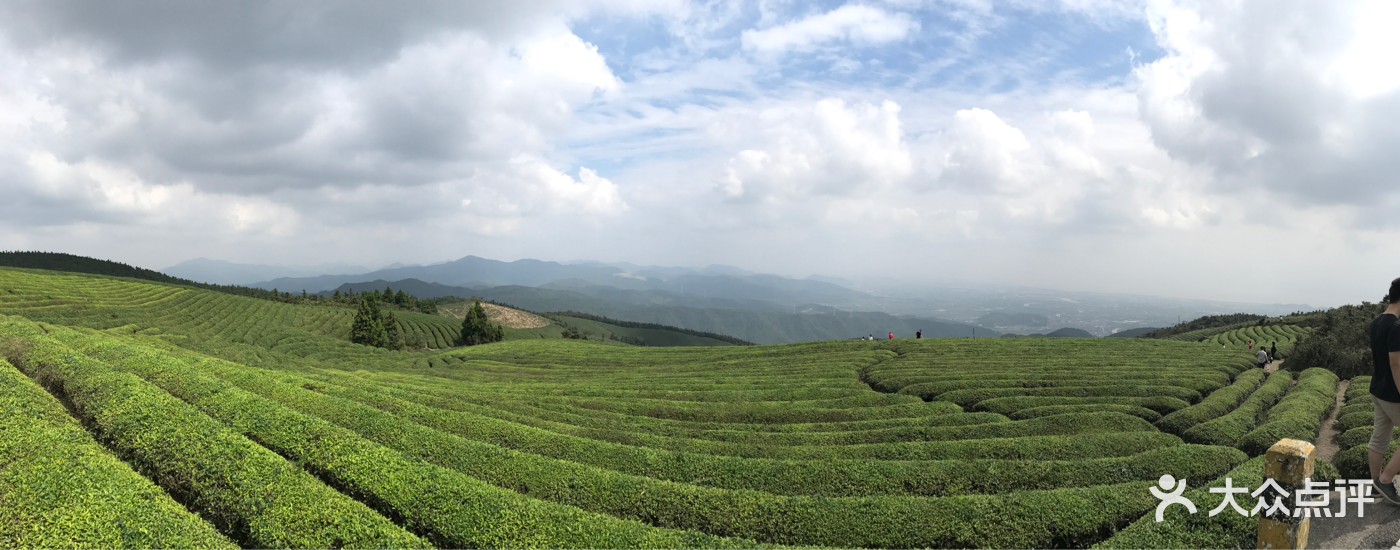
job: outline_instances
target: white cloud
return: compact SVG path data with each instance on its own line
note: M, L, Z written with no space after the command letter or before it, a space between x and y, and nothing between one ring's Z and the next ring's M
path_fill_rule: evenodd
M1400 26L1400 3L1389 0L1365 0L1358 6L1353 24L1353 40L1350 46L1336 62L1335 69L1350 86L1354 94L1364 99L1389 92L1400 86L1400 70L1394 69L1396 55L1400 52L1400 33L1395 32Z
M848 4L829 12L809 16L800 20L761 30L746 30L741 34L744 48L762 53L780 53L786 51L806 51L829 42L842 40L858 46L880 44L902 40L920 29L919 23L906 13L890 13L875 7L857 4Z
M1390 121L1400 117L1400 72L1390 60L1400 53L1400 43L1390 31L1399 16L1392 3L1276 1L1249 0L1230 3L1206 3L1195 7L1156 2L1149 13L1151 25L1167 55L1136 70L1142 116L1151 127L1153 141L1173 156L1210 170L1215 187L1221 191L1270 190L1276 199L1306 203L1372 205L1395 189L1389 175L1400 169L1400 158L1392 153L1400 144L1400 133Z
M538 158L523 155L511 160L507 170L502 172L480 173L474 177L457 184L455 188L472 195L461 200L462 207L475 215L498 218L527 218L540 215L579 215L592 218L617 217L629 208L620 195L618 186L590 169L581 167L577 179L555 169Z
M858 103L849 106L843 99L830 98L811 103L774 107L758 113L755 122L759 127L740 125L740 132L760 136L758 147L740 151L730 159L718 186L727 197L752 200L775 195L797 198L813 195L846 196L903 184L911 174L913 165L899 119L900 106L890 100L877 105Z
M974 108L957 111L946 135L948 150L940 178L944 182L967 190L988 189L1000 192L1013 192L1028 184L1022 156L1031 146L1020 130L1009 125L992 112L984 109Z

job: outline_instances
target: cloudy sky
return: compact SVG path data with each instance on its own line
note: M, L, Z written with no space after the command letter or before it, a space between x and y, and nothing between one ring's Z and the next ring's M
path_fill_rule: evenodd
M852 2L629 0L511 2L4 2L0 12L0 249L64 250L158 269L198 256L248 263L429 263L473 254L494 259L596 260L696 266L718 263L794 276L890 277L930 283L973 281L1164 296L1324 305L1380 298L1400 264L1400 3L1273 0L1170 2L915 0Z

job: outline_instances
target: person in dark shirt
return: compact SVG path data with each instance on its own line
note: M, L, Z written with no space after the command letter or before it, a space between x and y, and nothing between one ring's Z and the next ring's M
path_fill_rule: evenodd
M921 339L922 337L922 331L921 329L916 332L916 339Z
M1272 342L1269 352L1269 359L1270 363L1277 359L1277 353L1276 342Z
M1370 325L1369 332L1373 362L1373 374L1369 389L1372 396L1375 418L1372 436L1368 444L1369 465L1374 485L1381 496L1395 504L1400 504L1400 497L1394 485L1395 476L1400 472L1400 453L1396 453L1388 462L1383 464L1385 452L1390 444L1394 427L1400 420L1400 387L1397 382L1400 378L1400 277L1392 281L1386 300L1388 306Z

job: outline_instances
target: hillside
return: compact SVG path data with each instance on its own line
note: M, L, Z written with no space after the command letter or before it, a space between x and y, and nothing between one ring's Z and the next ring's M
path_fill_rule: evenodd
M655 348L536 337L470 347L392 351L351 344L339 334L349 309L251 299L178 285L78 274L0 268L0 481L1 514L22 514L24 521L0 521L0 537L26 547L491 547L728 548L776 545L883 548L1152 546L1134 533L1153 528L1188 537L1198 529L1237 545L1253 536L1254 526L1229 523L1230 515L1195 523L1142 524L1160 502L1145 490L1167 472L1199 487L1225 476L1258 484L1260 441L1316 435L1317 395L1331 396L1337 378L1317 368L1294 376L1251 369L1247 350L1166 340L1057 338L836 341L770 346ZM405 325L424 336L456 323L451 317L405 313ZM1269 416L1274 402L1288 403L1295 416ZM1336 476L1320 461L1318 479ZM555 315L580 325L593 319ZM1216 504L1193 492L1199 507Z

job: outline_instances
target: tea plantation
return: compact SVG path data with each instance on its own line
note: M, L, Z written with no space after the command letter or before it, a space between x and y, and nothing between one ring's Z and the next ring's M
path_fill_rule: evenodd
M18 269L0 271L0 547L412 547L715 548L777 546L870 547L1230 547L1252 543L1253 524L1193 517L1157 525L1148 518L1159 502L1147 489L1166 473L1200 487L1226 475L1258 478L1262 449L1280 437L1314 439L1338 380L1326 370L1264 374L1240 346L1200 341L1022 338L818 342L775 346L647 348L560 339L525 339L453 348L457 320L406 312L399 321L438 350L390 351L352 344L346 339L353 310L281 303L147 281ZM1305 331L1284 325L1246 338L1290 344Z

